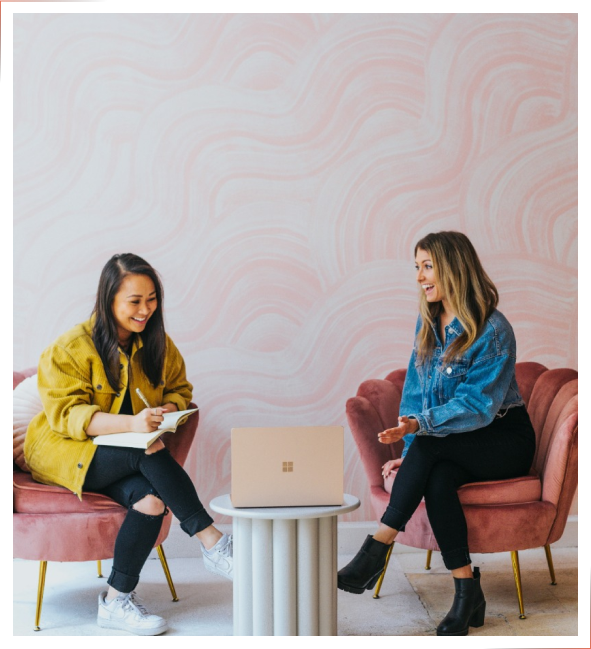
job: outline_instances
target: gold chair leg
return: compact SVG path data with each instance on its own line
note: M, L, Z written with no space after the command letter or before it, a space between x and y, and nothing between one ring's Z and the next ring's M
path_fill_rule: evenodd
M172 601L177 603L178 599L176 592L171 576L165 555L162 545L156 546L156 549L159 557L170 589L172 596Z
M385 564L382 572L378 580L373 596L374 599L379 599L379 595L384 578L388 565L390 558L394 545L394 543L392 543L387 553L386 558Z
M551 579L551 585L557 585L554 569L551 551L550 545L548 544L544 546L544 548Z
M103 578L102 569L102 565L101 560L97 560L97 568L98 578Z
M431 562L432 554L432 550L427 550L427 552L425 570L430 570L431 568Z
M47 561L40 561L40 565L37 598L34 631L40 631L40 627L39 625L42 605L44 590L45 580L47 565Z
M520 613L519 618L522 619L526 618L524 611L523 598L521 580L518 553L517 551L511 551L511 557L516 587Z

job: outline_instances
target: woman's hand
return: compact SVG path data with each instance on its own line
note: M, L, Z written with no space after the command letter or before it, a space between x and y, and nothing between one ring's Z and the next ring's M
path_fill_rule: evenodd
M156 430L163 421L163 414L168 411L160 406L156 408L146 408L132 417L132 432L152 432Z
M414 433L419 429L419 425L417 419L410 419L405 416L401 416L398 419L399 426L388 429L378 434L378 440L380 443L389 444L399 441L405 434Z
M391 460L385 463L382 468L382 475L384 479L388 477L392 472L400 467L404 458L399 458L397 459Z

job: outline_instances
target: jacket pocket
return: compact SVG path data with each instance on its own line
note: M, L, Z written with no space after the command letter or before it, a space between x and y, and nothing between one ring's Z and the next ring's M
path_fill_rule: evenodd
M469 364L467 360L460 359L447 363L445 362L438 364L437 369L438 374L439 394L441 402L445 402L454 397L456 391L458 387L464 380L469 368Z
M441 363L437 366L437 370L446 378L451 379L455 379L462 376L466 374L469 368L469 364L468 361L460 359L461 360L455 360L450 363Z
M93 394L91 401L93 405L98 405L103 412L110 412L111 407L119 391L114 389L109 382L103 367L97 365L92 368L91 379Z

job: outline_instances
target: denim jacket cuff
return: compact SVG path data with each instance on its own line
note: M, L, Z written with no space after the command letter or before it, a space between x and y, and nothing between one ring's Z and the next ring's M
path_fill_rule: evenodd
M426 421L423 415L419 414L413 414L408 417L416 419L419 425L419 429L414 433L417 435L428 435Z

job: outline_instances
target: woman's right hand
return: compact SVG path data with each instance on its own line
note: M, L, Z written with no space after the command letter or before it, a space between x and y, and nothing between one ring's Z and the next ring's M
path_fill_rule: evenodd
M385 463L382 468L382 474L384 479L388 477L392 471L397 470L401 465L404 458L396 458L398 459L391 460Z
M168 411L160 407L156 408L146 408L132 417L132 432L152 432L156 430L163 421L163 414Z

